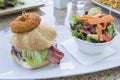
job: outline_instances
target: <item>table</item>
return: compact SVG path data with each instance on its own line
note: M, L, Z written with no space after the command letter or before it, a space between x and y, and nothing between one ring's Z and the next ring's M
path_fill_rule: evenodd
M71 7L71 3L68 3L68 7L64 9L60 10L53 7L51 0L50 3L48 3L43 7L36 9L26 11L29 12L37 12L40 16L41 14L42 21L44 21L48 23L54 27L57 28L61 28L61 30L65 28L64 27L68 26L68 21L70 20L70 16L72 13ZM120 80L120 67L118 67L116 68L107 70L93 73L82 75L73 76L69 77L58 78L52 79L46 79L49 80ZM0 16L0 31L5 31L6 33L9 29L9 26L10 22L16 18L18 16L22 14L20 13L15 13L15 14L3 16ZM120 15L119 15L112 13L112 14L115 18L114 24L115 22L116 28L119 32L120 30L120 26L119 28L120 22L119 24L120 20ZM87 10L92 7L96 6L98 6L94 4L90 1L92 0L86 0L87 4L86 2L85 10ZM106 13L108 13L108 10L104 9L102 10ZM5 36L3 35L1 36L0 37L1 38L3 36Z

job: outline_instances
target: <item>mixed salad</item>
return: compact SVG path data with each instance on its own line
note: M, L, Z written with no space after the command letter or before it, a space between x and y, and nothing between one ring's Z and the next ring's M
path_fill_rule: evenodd
M4 9L8 7L13 7L17 5L17 4L21 4L21 5L25 3L19 0L0 0L0 9Z
M83 16L77 15L78 16L72 15L72 22L70 24L71 29L72 33L72 35L78 38L88 42L97 43L101 43L110 41L114 38L116 34L114 28L115 27L113 23L112 25L112 22L114 19L112 15L107 15L102 13L101 8L97 7L93 7L95 8L91 8L86 14L86 15Z

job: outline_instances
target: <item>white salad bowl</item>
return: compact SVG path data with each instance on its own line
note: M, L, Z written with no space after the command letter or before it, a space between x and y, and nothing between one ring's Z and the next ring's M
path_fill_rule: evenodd
M74 37L74 39L80 51L87 54L98 54L103 52L106 46L107 46L114 40L112 39L111 41L102 43L93 43L84 41L76 37Z

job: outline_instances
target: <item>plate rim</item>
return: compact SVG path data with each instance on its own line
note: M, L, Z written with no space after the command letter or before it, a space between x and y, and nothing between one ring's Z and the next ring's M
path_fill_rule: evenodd
M120 64L116 64L115 66L114 65L111 65L111 66L98 67L99 69L95 68L95 69L92 69L92 71L91 70L88 70L88 69L91 69L92 67L88 68L86 71L82 70L82 72L78 71L76 73L71 72L71 71L69 72L69 69L68 70L65 70L65 72L67 71L67 72L69 72L69 73L63 73L59 75L50 76L47 74L48 76L45 77L44 76L42 77L42 76L40 77L40 75L38 76L38 72L37 75L36 74L32 76L23 76L18 78L18 76L15 77L15 76L10 76L6 78L5 76L7 75L2 76L0 75L0 79L49 79L50 78L68 77L69 76L83 75L83 74L94 73L94 72L99 72L100 71L108 70L109 69L115 68L120 66ZM72 57L65 49L61 46L60 50L62 48L64 52L67 52L66 54L69 55ZM120 58L116 61L116 59L115 60L110 60L110 61L116 61L116 63L118 63L119 62ZM78 70L79 67L77 67L75 66L76 68L72 70L72 71L75 70L75 71ZM120 37L120 34L117 36ZM75 60L75 62L78 62L73 58ZM111 64L111 63L108 63L108 64ZM32 73L32 71L30 71ZM14 74L14 73L11 73ZM90 65L90 66L92 66ZM25 74L27 74L25 73ZM74 61L73 62L74 62ZM17 64L16 64L17 65ZM88 66L89 67L89 66ZM39 70L38 70L39 71ZM36 75L36 76L35 75Z
M35 0L37 1L36 4L32 5L34 4L30 4L27 6L25 6L29 3L25 3L24 5L18 5L14 7L6 9L2 9L4 10L0 9L0 16L11 14L22 11L22 10L26 10L36 8L41 7L45 5L45 3L40 1L41 0ZM22 0L24 1L26 0ZM32 1L33 0L31 0L31 1ZM39 3L38 4L38 2L39 2ZM20 6L20 7L19 8L19 6Z

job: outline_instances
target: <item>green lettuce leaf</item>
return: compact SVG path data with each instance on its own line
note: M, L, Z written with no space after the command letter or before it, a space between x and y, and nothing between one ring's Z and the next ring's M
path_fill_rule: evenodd
M73 15L71 17L74 22L76 22L76 25L79 21L80 20L76 17L78 16Z
M21 5L25 3L20 0L8 0L7 3L11 5L16 6L17 4L21 4Z
M81 31L79 33L77 30L73 30L72 33L72 35L83 40L87 39L86 38Z
M98 40L98 34L88 34L87 36L93 39Z
M4 4L4 0L0 0L0 7L4 7L5 5Z
M88 42L92 42L90 37L88 35L85 41Z
M106 31L105 31L111 38L115 38L114 37L116 34L114 29L114 25L112 24L108 26Z
M46 58L48 53L48 50L46 48L45 50L39 51L25 50L22 51L22 55L25 60L28 64L29 65L33 67L38 65L42 63Z
M101 11L101 8L99 7L93 7L95 8L91 8L88 12L88 15L92 15L91 16L96 14Z
M4 3L4 0L0 0L0 3Z
M85 20L83 20L77 19L79 18L75 15L72 15L71 17L73 21L74 24L84 24L85 22Z

